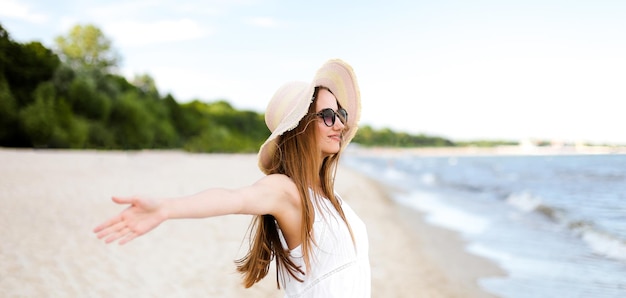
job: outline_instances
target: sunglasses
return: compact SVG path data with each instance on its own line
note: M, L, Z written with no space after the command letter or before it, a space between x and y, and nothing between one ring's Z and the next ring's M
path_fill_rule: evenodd
M346 110L342 108L338 109L337 112L336 112L330 108L327 108L322 110L316 114L315 115L323 119L324 123L327 127L331 127L335 124L336 118L338 116L340 120L343 124L347 124L348 114Z

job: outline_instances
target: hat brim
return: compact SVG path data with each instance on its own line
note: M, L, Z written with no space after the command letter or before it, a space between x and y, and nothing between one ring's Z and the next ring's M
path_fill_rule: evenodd
M347 125L349 129L343 134L342 145L342 150L349 144L356 134L361 114L361 104L360 93L357 80L352 67L343 61L338 59L333 59L326 62L316 73L312 82L308 84L303 82L292 82L284 85L276 92L273 98L279 96L291 96L296 102L292 105L290 110L283 113L274 113L285 115L280 119L266 119L269 128L275 127L268 138L260 148L258 156L259 162L259 167L264 174L269 174L269 169L272 157L277 149L276 139L282 134L295 128L308 111L315 88L321 86L328 88L336 98L340 106L347 110L349 116ZM288 108L288 107L273 107L273 109Z

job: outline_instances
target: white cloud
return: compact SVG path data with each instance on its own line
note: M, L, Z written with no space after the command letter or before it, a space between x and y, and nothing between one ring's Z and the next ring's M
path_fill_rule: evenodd
M188 19L149 22L124 21L105 24L103 30L112 37L116 44L123 46L143 46L152 44L183 41L198 39L206 36L212 34L212 30L202 26L193 20Z
M28 5L12 0L0 0L0 17L4 17L22 20L33 23L41 23L45 22L48 18L46 15L39 13L31 11L31 9Z

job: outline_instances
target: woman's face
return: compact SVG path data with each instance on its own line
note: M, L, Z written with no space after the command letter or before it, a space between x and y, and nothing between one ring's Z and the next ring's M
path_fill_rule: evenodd
M317 117L317 142L322 154L322 158L338 153L341 147L342 135L345 126L340 117L335 115L336 118L334 123L330 127L326 125L322 117ZM322 110L330 108L337 114L338 108L338 104L334 95L329 91L325 89L320 89L317 94L316 107L315 112L319 114Z

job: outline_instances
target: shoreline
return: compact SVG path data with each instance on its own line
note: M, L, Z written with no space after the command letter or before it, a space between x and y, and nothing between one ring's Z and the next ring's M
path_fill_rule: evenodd
M366 221L372 221L368 228L370 239L370 260L372 264L372 297L383 297L390 290L403 290L401 297L412 297L416 296L433 297L499 297L478 286L478 280L482 278L506 276L506 272L491 260L467 252L465 248L466 243L456 232L429 224L424 219L425 215L421 212L401 205L392 199L392 189L347 166L339 166L336 189L342 194L351 194L351 188L359 188L359 192L366 194L365 200L375 198L383 202L375 209L363 208L359 199L355 200L353 195L348 201L353 209ZM422 293L415 293L405 284L391 284L383 277L399 273L397 272L378 272L380 278L374 278L374 269L379 263L389 262L395 266L379 266L385 269L402 269L401 273L409 278L404 282L418 285L430 291ZM359 178L349 178L344 180L359 180L367 183L360 185L344 185L340 182L344 176L355 175ZM375 243L383 243L386 245L375 245Z
M96 225L119 212L123 207L110 202L110 195L152 194L162 196L177 196L196 192L215 186L234 188L251 184L263 175L257 168L256 154L199 154L180 151L119 151L20 149L0 148L0 231L6 240L0 243L0 255L3 265L0 269L0 296L45 296L52 292L62 296L90 296L143 297L147 296L224 297L282 297L284 293L276 288L274 267L265 279L249 289L243 288L233 261L243 256L247 249L246 237L251 216L228 216L204 219L168 221L147 235L141 237L124 246L113 244L106 245L90 232ZM337 174L336 190L351 206L367 225L370 242L370 259L372 271L372 297L494 297L480 288L476 282L478 278L503 274L495 265L466 252L461 239L452 232L426 224L417 211L409 210L392 201L388 188L341 164Z
M506 146L484 147L422 147L410 148L388 147L367 147L354 146L346 148L349 154L360 156L383 155L381 156L404 155L429 156L477 156L512 155L535 155L539 156L544 155L591 155L614 154L626 154L626 147L622 146L618 147L600 146L566 146L562 147L554 146L539 147L535 146Z

